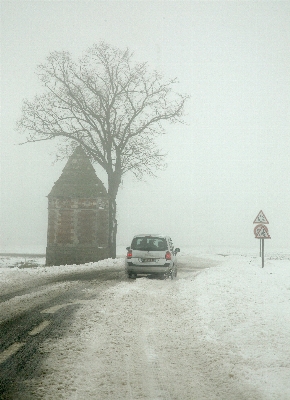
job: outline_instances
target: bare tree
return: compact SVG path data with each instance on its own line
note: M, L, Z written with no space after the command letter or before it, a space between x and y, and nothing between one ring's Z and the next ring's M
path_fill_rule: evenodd
M146 63L132 63L133 54L127 49L123 51L101 42L88 50L80 61L74 62L68 52L52 52L46 62L38 67L38 74L45 88L44 93L35 97L33 101L24 100L21 118L18 123L18 129L27 135L26 143L61 138L61 142L72 148L80 144L91 159L98 164L106 171L108 179L108 192L110 200L109 213L109 247L111 256L115 258L117 225L116 216L116 198L122 177L129 170L140 180L145 174L154 175L154 171L162 166L164 158L154 140L156 136L165 133L161 123L166 120L172 123L181 122L185 102L188 96L175 93L172 88L177 79L165 81L163 77L155 71L150 72Z

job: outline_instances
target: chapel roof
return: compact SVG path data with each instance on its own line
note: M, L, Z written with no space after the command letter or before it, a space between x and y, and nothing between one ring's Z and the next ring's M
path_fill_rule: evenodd
M107 192L101 180L97 176L93 166L85 152L81 146L78 146L68 160L59 178L55 183L48 197L75 198L85 198L108 197Z

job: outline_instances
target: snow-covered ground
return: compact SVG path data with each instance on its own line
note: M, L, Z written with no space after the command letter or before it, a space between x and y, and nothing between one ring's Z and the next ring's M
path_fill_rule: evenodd
M256 255L241 251L208 253L189 249L179 255L180 267L178 279L165 281L140 278L134 281L125 280L105 290L94 300L83 301L69 330L64 337L57 340L45 340L41 351L47 355L43 363L43 377L28 383L29 390L38 398L51 399L164 399L193 400L211 399L228 400L251 399L290 400L290 253L276 252L266 256L265 268L261 269L261 259ZM0 272L0 289L2 293L22 287L28 282L49 276L94 268L124 268L124 259L102 261L82 266L13 268L2 261ZM195 271L197 260L210 264L210 260L215 261L216 266Z

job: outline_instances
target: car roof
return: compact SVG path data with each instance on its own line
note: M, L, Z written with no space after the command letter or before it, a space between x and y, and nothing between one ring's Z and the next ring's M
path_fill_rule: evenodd
M149 233L151 234L139 234L134 236L134 238L137 237L156 237L165 238L169 238L169 236L158 234L153 234Z

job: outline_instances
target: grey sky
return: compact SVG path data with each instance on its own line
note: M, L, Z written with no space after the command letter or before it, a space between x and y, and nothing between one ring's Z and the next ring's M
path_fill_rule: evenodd
M14 145L24 140L15 131L16 120L20 117L22 98L31 98L42 90L35 74L36 67L52 50L68 50L78 57L92 44L101 40L122 48L128 47L135 52L136 60L145 61L169 77L179 77L178 90L190 94L191 99L187 106L187 125L166 125L168 133L160 139L161 146L168 152L168 169L158 173L159 178L137 183L130 175L125 177L118 199L118 243L128 245L133 234L144 232L171 234L177 245L216 245L259 246L253 235L253 220L262 208L270 222L269 229L272 239L266 243L266 248L290 247L290 161L289 156L290 134L290 3L286 1L212 1L30 1L1 2L1 199L1 250L45 249L47 222L47 195L66 163L52 164L54 143L38 143L19 146ZM106 176L97 168L100 177L106 185Z

